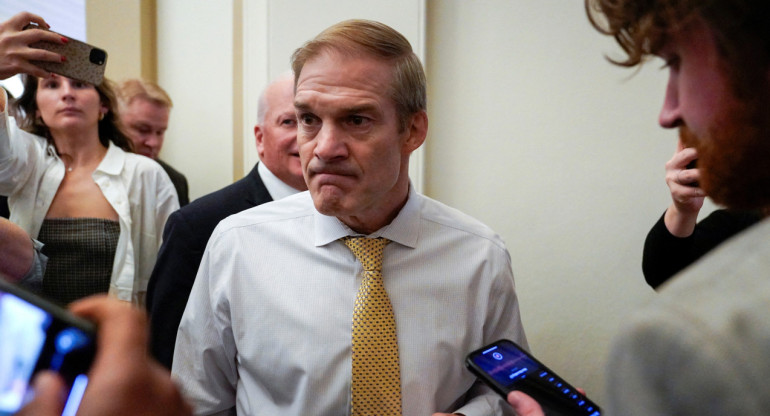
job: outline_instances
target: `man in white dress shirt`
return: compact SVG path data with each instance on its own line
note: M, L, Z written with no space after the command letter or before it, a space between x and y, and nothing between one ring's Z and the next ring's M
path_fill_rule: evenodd
M236 214L221 222L209 241L178 333L172 372L197 414L288 415L351 415L352 362L351 325L356 294L364 275L362 265L341 239L352 236L387 239L391 242L384 248L382 274L395 319L400 372L401 415L424 415L436 412L454 412L468 416L510 413L511 408L464 369L464 356L470 351L503 337L526 346L508 252L502 240L490 229L467 215L415 192L408 178L409 155L423 143L428 129L424 71L407 40L399 32L377 22L354 20L333 25L293 54L300 162L309 191Z

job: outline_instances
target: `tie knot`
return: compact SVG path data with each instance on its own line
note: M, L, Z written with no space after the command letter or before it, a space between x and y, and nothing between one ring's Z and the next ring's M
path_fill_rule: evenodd
M382 268L383 254L384 247L391 241L383 238L345 237L343 241L361 263L365 271L381 271Z

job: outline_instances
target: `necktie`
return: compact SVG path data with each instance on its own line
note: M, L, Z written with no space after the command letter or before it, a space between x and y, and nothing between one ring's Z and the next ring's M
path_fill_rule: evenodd
M347 237L343 240L363 266L364 276L355 301L352 325L352 416L375 415L379 416L392 415L401 415L401 398L399 357L395 321L392 307L383 283L382 270L383 248L391 241L380 238Z

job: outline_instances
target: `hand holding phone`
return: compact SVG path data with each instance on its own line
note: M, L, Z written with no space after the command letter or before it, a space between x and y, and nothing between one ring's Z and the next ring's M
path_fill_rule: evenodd
M517 390L532 396L542 407L547 416L601 416L601 410L598 406L559 376L513 342L509 340L500 340L470 353L466 359L466 367L499 394L506 398L509 392Z
M30 44L39 41L46 40L50 42L61 42L61 37L51 32L45 31L24 31L23 28L31 22L45 27L49 26L42 17L28 12L21 12L0 23L0 79L6 79L20 73L25 73L39 77L47 77L50 73L29 62L32 60L60 61L60 56L52 52L29 48Z
M68 41L62 44L44 41L32 43L29 47L47 50L65 56L64 62L29 61L33 64L48 71L73 79L81 81L97 86L102 83L106 66L107 54L104 50L80 41L57 34ZM23 29L32 29L49 30L32 23L28 25Z
M192 409L185 401L172 379L169 372L147 354L147 320L145 312L125 302L103 295L97 295L74 302L68 307L73 314L95 323L98 328L97 339L98 351L88 375L89 379L88 387L79 410L79 414L121 416L192 416ZM43 372L35 382L35 397L17 416L59 416L61 407L61 377Z
M0 278L0 416L11 415L17 412L28 398L30 381L35 374L43 370L53 370L60 374L67 386L69 394L63 415L74 415L88 383L87 373L95 356L95 341L94 326L89 322L74 316L62 308Z

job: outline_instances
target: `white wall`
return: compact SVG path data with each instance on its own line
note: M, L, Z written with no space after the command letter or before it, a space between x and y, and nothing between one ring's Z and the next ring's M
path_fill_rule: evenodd
M161 157L186 175L190 186L190 195L192 199L213 191L233 182L233 112L233 14L232 1L179 0L157 0L157 39L158 83L169 93L174 103Z
M653 296L641 273L641 255L645 235L670 201L663 177L663 166L673 153L677 134L659 128L656 122L666 80L657 61L637 72L610 65L602 56L607 53L621 56L612 39L600 35L589 25L581 0L489 1L429 1L428 6L428 62L430 134L427 143L426 193L481 219L501 234L510 249L525 327L534 353L568 380L586 388L600 403L604 401L604 367L609 341L626 314Z

